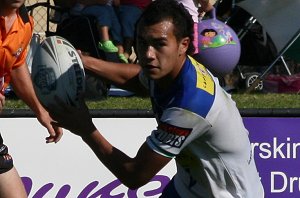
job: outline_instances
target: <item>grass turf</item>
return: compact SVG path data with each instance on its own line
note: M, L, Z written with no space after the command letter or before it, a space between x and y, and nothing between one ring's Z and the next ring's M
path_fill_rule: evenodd
M259 109L264 108L300 108L300 95L296 94L277 94L253 93L251 94L232 94L232 97L236 102L238 108L249 109L255 108ZM98 101L94 100L87 100L87 104L90 109L142 109L151 110L151 104L150 99L146 97L145 98L133 96L131 97L108 97L107 99ZM28 107L21 101L17 99L11 99L7 98L5 106L5 109L28 109Z

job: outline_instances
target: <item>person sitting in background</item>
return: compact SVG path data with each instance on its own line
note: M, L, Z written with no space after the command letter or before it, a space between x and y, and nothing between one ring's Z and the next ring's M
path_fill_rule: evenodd
M199 12L201 13L201 17L204 16L205 13L213 9L213 5L215 4L216 0L176 0L177 2L182 4L188 11L192 17L192 18L194 22L194 38L193 42L195 49L194 53L196 54L199 52L198 45L198 34L199 34L198 30L199 14L200 16Z
M198 0L199 5L198 12L199 15L198 16L200 19L203 18L203 17L206 13L210 11L214 8L213 5L215 5L217 1L218 0Z
M141 15L143 11L152 1L153 0L119 0L119 4L116 7L117 15L118 15L122 30L123 41L124 53L125 56L128 60L132 52L132 50L134 42L135 26L137 21Z
M158 124L149 135L139 149L135 157L130 157L112 145L100 132L94 125L84 100L78 108L64 105L60 103L64 111L51 113L56 121L55 125L63 127L77 135L91 148L101 162L124 184L131 189L136 189L146 184L173 159L176 161L177 173L162 192L161 198L177 198L181 197L194 198L204 197L249 198L264 198L263 187L256 166L248 134L235 103L219 84L217 79L206 68L191 57L194 51L193 42L193 20L185 8L173 0L156 0L147 7L137 23L136 48L139 64L131 64L113 63L80 54L85 68L129 90L139 93L149 91L152 103L152 107ZM134 137L128 137L128 141L134 141ZM120 127L120 133L124 132Z
M128 63L128 60L124 54L123 41L121 34L121 27L120 23L113 6L115 0L78 0L76 4L74 5L70 11L71 15L81 15L79 14L90 16L94 16L97 21L97 27L99 34L100 40L98 44L98 48L103 51L109 53L117 53L120 60L125 63Z

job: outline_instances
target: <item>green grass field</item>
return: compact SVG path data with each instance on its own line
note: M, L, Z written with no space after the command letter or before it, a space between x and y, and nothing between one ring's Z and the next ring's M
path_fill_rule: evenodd
M238 108L300 108L300 95L296 94L274 94L254 93L249 94L232 94L232 98L236 101ZM151 110L151 103L149 98L145 98L133 96L134 97L108 97L107 99L98 101L90 101L92 100L87 101L87 104L90 109L144 109ZM28 108L22 101L14 99L6 99L5 109L26 109Z

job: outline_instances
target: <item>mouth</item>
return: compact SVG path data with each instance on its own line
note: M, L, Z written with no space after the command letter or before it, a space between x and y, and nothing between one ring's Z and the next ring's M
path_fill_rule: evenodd
M153 65L148 64L144 67L147 69L151 69L156 68L158 67Z
M144 64L143 64L142 68L143 66L143 68L151 70L152 69L158 68L158 66L156 66L150 63L146 63Z
M158 67L156 66L150 65L146 65L145 64L144 69L148 71L152 71L156 69L158 69Z
M157 66L149 65L145 65L143 68L144 72L148 74L149 75L154 74L158 72L158 67Z

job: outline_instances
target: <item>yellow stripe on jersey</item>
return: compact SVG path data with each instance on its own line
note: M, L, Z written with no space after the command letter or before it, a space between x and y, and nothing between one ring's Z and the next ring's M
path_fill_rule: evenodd
M199 88L207 92L212 95L214 95L214 87L215 85L213 80L210 74L209 74L204 66L196 61L196 60L189 56L190 59L192 63L196 70L197 74L197 88Z

